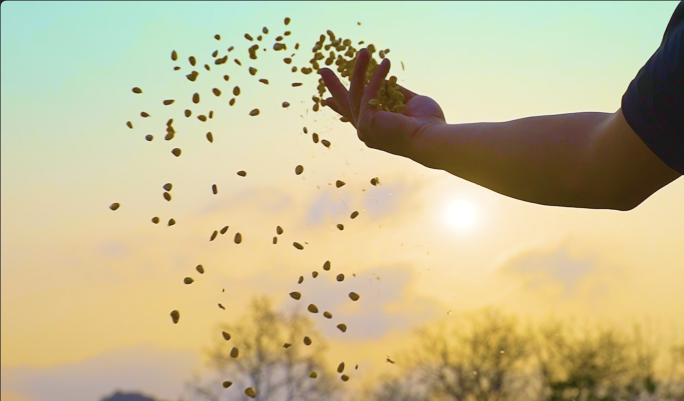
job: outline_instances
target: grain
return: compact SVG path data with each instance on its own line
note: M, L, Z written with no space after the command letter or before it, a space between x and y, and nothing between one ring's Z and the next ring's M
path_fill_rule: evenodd
M256 398L257 393L255 389L252 387L247 387L249 388L245 389L244 393L251 398Z
M171 99L166 99L168 100L164 100L163 103L165 105L169 105L173 104L175 100Z
M229 52L231 52L234 48L234 46L230 46L227 50Z
M289 36L291 35L291 31L285 31L283 35L285 36Z
M275 40L278 42L282 41L283 40L283 36L277 36Z
M346 333L347 328L346 324L345 324L341 323L343 324L338 324L336 327L341 331L344 333L345 331Z
M298 300L301 298L301 294L298 292L292 292L289 294L293 299Z
M329 271L331 268L331 263L330 261L326 261L323 266L323 268L325 271Z
M205 270L203 266L200 264L196 266L196 270L201 274L204 274Z
M303 250L305 248L302 245L297 242L293 242L293 246L297 249L299 250Z
M353 292L350 292L349 294L349 298L353 301L358 301L360 297L357 293Z
M229 105L232 106L234 105L236 100L235 98L231 98L230 102L229 100Z
M237 358L239 356L239 352L238 348L234 347L231 349L230 356L233 358Z
M188 109L187 108L184 112L185 117L188 118L192 115L192 111Z
M164 199L168 201L171 201L172 198L169 192L164 192L163 195Z
M310 371L309 377L315 379L318 377L317 372L313 371L311 373Z
M373 186L377 186L380 182L378 177L374 177L376 178L372 178L370 182Z
M213 119L213 111L210 111L208 117L210 118L208 119Z
M293 73L297 72L297 68L298 67L294 66L291 68L291 70Z
M212 53L212 57L216 58L218 54L218 50L216 50Z
M194 56L190 56L189 59L189 63L192 65L190 66L195 66L196 64L196 60Z
M194 281L191 277L187 277L184 279L184 283L187 285L189 285L193 283Z
M206 135L207 140L211 143L213 143L213 134L210 132L209 131Z
M176 61L178 57L177 53L174 49L171 54L171 57L172 61Z
M336 226L340 231L344 230L344 228L343 224L337 224Z
M253 37L249 34L247 33L246 32L244 36L247 40L252 41L253 41Z
M222 384L224 388L229 388L232 384L232 382L228 381L224 381Z
M319 273L317 271L313 271L312 273L312 277L315 278L317 277Z
M234 239L235 244L240 244L242 241L242 237L240 233L236 233Z
M178 323L180 318L180 314L179 311L175 310L173 310L170 314L170 315L172 318L174 324L176 324Z
M346 382L347 380L348 382L349 378L347 375L343 374L341 377L341 380Z
M192 71L191 73L186 75L186 78L189 80L193 82L196 81L196 80L199 75L200 74L196 71Z
M276 229L276 231L278 235L282 235L284 231L281 226L277 226Z
M303 343L308 346L311 345L312 341L308 336L305 336L303 339Z
M255 68L250 66L249 69L249 73L253 76L255 76L258 70Z
M240 171L236 173L238 174L237 175L242 177L246 177L247 173L244 171Z
M305 127L303 127L303 130L304 134L308 134L308 129Z
M181 69L182 68L178 66L174 66L174 70L176 71Z
M332 314L330 312L326 311L323 314L323 316L329 319L333 318L332 317Z
M109 207L112 211L117 211L115 210L119 209L120 205L119 203L112 203Z
M318 143L319 141L319 137L317 133L313 133L312 138L314 143Z
M170 220L169 218L168 225L169 227L175 225L176 223L175 219L171 218Z
M336 187L339 188L345 185L346 183L340 180L337 180L336 183Z
M374 109L378 107L380 103L381 102L377 99L370 99L368 103L369 106Z
M131 129L133 129L133 126L131 122L129 121L127 121L126 125Z
M344 279L344 274L338 274L336 278L336 279L338 282L342 282Z
M234 62L240 66L242 66L241 62L237 59L234 59Z
M213 184L212 187L212 192L215 196L218 192L217 185L215 184Z
M192 102L196 104L199 104L200 102L200 95L198 93L194 93L192 97Z
M152 141L154 139L153 135L149 134L147 135L146 135L145 139L148 141Z
M200 115L197 117L200 121L205 122L207 121L207 117L204 115Z
M218 233L218 232L216 229L212 234L210 238L210 241L212 241L217 237Z
M337 372L339 373L343 373L345 367L345 363L343 362L342 362L338 365Z
M157 218L156 216L151 219L151 220L153 224L158 224L160 220L158 216Z
M228 333L224 331L222 331L222 335L225 340L228 341L231 339L231 335Z
M267 27L263 27L264 28L262 30L263 34L268 34L269 32L269 31Z
M292 87L297 87L302 86L302 83L292 83Z
M132 90L133 93L137 94L141 94L142 92L142 90L138 87L134 87Z
M213 88L212 91L215 96L218 97L221 95L221 91L217 88Z
M226 63L228 59L228 58L227 54L225 57L219 58L214 61L215 65L221 65Z
M291 20L288 16L287 18L284 19L284 25L287 25L285 26L289 25L289 24Z
M288 348L292 345L288 343L284 343L283 346L283 348Z
M300 284L304 281L304 277L302 276L300 276L298 280L298 284Z
M220 303L218 303L219 308L222 308L220 309L225 310L225 307Z
M288 108L290 105L290 103L285 101L285 102L282 103L282 107L284 108Z
M297 167L296 165L295 171L296 175L298 175L302 174L304 170L303 166L299 165Z
M239 87L237 86L235 86L233 90L234 97L235 96L239 96L241 92Z
M273 237L273 243L274 245L277 244L278 239L277 237Z
M268 85L269 83L268 79L262 79L264 78L258 80L262 83Z
M226 233L229 228L229 226L224 226L220 231L220 232L222 235Z
M229 75L224 75L223 78L225 81L229 81L230 78Z
M322 141L321 139L321 143L327 148L328 148L332 145L331 144L328 140L323 139Z
M221 38L219 34L217 34L213 37L218 41L221 39Z
M284 64L291 64L292 60L291 58L285 58L282 60L286 63Z

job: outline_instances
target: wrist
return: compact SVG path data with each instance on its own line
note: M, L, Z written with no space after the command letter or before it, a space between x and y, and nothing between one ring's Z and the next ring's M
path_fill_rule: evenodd
M440 150L444 145L442 138L444 138L449 126L445 121L434 121L423 125L418 131L411 142L410 158L426 167L434 169L440 169Z

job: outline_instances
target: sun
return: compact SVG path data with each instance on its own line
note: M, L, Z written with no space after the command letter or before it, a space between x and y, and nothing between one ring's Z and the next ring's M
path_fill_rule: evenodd
M473 207L467 202L460 201L451 205L448 211L447 217L450 222L454 225L460 228L465 228L471 226L475 219L475 211Z

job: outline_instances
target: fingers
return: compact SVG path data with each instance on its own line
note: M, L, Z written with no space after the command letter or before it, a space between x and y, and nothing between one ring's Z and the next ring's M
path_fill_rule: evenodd
M342 116L344 116L344 115L340 110L337 105L336 102L333 97L328 97L330 98L325 99L325 105L329 107L334 111L336 112Z
M327 88L330 92L334 100L335 107L330 106L335 111L348 119L352 120L352 114L350 109L348 93L346 89L334 72L327 68L323 68L321 71L321 76Z
M353 121L357 121L360 110L361 102L366 84L366 78L367 70L370 58L368 50L364 48L358 52L355 68L352 75L349 93L349 100Z
M362 110L368 107L368 102L372 99L378 99L381 86L382 83L385 79L389 72L390 68L390 63L389 59L385 58L380 64L371 80L367 86L362 98L361 103Z

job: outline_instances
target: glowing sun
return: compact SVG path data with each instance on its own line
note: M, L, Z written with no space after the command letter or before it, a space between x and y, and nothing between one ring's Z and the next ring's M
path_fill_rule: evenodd
M474 222L475 218L475 210L469 203L460 201L451 205L451 207L449 208L447 216L449 221L454 225L458 227L463 228L470 226Z

